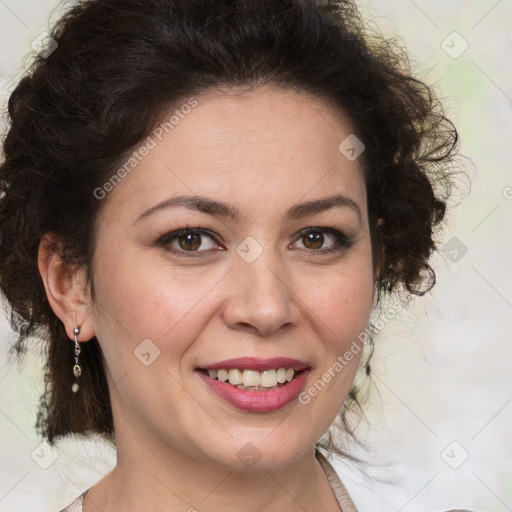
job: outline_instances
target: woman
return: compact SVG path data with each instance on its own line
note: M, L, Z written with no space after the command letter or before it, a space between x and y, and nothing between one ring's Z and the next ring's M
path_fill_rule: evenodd
M37 428L52 443L67 435L97 433L116 444L117 466L64 510L75 512L145 510L353 511L357 509L321 449L347 456L328 430L338 424L351 434L347 415L358 402L354 378L359 367L370 376L371 335L370 314L392 293L421 295L433 286L435 275L428 264L450 195L450 163L457 145L456 131L443 114L431 89L410 75L404 54L388 41L367 37L354 5L348 1L273 1L85 0L73 8L53 28L50 42L8 100L11 126L4 143L4 160L0 170L1 288L11 308L20 354L28 335L38 334L48 346L47 384Z

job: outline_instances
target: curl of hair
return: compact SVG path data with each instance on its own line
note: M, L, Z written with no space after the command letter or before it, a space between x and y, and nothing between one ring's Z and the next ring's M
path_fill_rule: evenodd
M318 5L310 0L82 0L57 21L50 33L59 47L47 57L38 56L10 96L8 106L10 126L3 142L3 158L0 168L0 288L9 305L11 325L19 334L14 350L22 355L28 336L35 335L44 340L47 357L45 385L36 428L51 443L61 435L97 433L113 443L115 436L105 365L97 339L82 344L81 363L84 367L79 393L71 393L73 350L63 325L50 308L38 269L38 248L44 234L55 233L60 255L70 266L85 268L92 284L95 230L103 202L94 194L157 125L165 112L191 97L212 89L251 90L264 85L303 92L325 100L347 118L366 149L360 158L365 176L374 264L379 266L377 289L379 298L392 292L421 295L435 284L435 274L427 262L436 247L435 236L443 220L450 191L450 167L457 145L457 131L446 117L433 89L412 76L405 53L396 41L368 33L352 1L329 0ZM350 432L346 415L358 401L355 387L350 393L340 415L344 428ZM346 456L331 440L324 447Z

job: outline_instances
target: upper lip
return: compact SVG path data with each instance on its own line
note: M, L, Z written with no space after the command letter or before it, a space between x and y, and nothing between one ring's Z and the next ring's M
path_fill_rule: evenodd
M283 368L292 368L295 370L300 370L307 369L308 365L304 362L299 360L286 357L278 357L265 359L250 357L242 357L221 361L200 367L200 369L210 370L229 369L246 369L260 371Z

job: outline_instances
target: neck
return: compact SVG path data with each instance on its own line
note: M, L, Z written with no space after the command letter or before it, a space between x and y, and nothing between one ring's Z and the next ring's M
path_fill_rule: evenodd
M151 510L155 512L215 512L219 510L253 512L278 512L312 511L339 512L339 507L326 476L316 458L313 446L287 467L278 469L234 469L207 459L185 453L167 445L163 447L148 441L141 442L142 437L121 436L116 436L118 458L116 467L88 492L83 505L84 512L96 512L102 510L140 512Z

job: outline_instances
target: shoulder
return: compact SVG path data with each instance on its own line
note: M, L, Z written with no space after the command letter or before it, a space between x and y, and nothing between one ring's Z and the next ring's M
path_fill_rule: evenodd
M316 457L324 470L333 491L343 512L357 512L357 509L348 492L335 470L328 460L326 456L320 452L317 448L315 452ZM446 510L443 512L474 512L473 510L458 508Z
M315 456L322 467L340 507L345 512L358 512L356 507L343 483L341 481L337 473L326 457L317 449L315 449Z
M84 498L88 491L87 489L86 491L77 498L70 504L60 511L61 512L82 512L82 505Z

